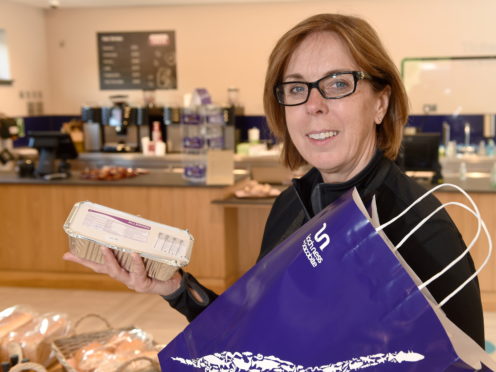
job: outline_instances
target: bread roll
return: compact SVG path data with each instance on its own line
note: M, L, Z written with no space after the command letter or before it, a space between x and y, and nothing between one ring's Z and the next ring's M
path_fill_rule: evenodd
M33 314L29 313L30 312L20 310L19 307L13 307L6 309L0 313L0 339L2 338L10 332L22 326L28 322L33 319Z
M23 336L27 333L35 329L38 323L37 319L33 318L28 322L5 335L1 341L1 349L0 356L1 360L9 360L11 354L13 353L10 351L14 349L16 344L21 350L21 353L24 353L22 345ZM21 357L21 355L18 356Z
M53 360L51 342L54 338L61 337L67 334L69 327L69 323L67 319L67 315L63 314L48 313L33 319L29 322L6 335L3 340L2 345L4 355L6 345L13 343L18 343L22 348L24 358L28 358L30 361L42 364L46 366Z
M5 339L8 334L24 326L28 323L33 320L33 313L32 313L26 309L19 306L12 306L0 312L0 356L1 360L9 360L9 353L6 347L6 343Z
M79 350L75 354L74 358L76 362L79 371L92 371L104 360L113 355L112 352L107 349L104 344L95 341L88 344L84 346Z
M140 329L135 329L128 331L122 331L114 335L104 342L92 342L84 346L74 353L73 357L77 366L77 370L81 372L113 372L121 365L127 361L143 354L143 353L150 352L149 356L157 355L157 351L151 351L153 344L150 336Z

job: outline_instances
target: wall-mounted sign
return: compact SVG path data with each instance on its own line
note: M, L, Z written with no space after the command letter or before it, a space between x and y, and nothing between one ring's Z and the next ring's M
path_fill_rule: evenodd
M113 32L97 33L100 83L100 89L105 90L133 89L142 90L177 89L175 41L175 31L156 31L154 32Z

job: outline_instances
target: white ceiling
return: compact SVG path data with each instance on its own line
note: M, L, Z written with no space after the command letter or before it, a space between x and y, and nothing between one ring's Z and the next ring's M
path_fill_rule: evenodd
M294 2L305 1L303 0L9 0L9 1L26 4L32 6L42 8L70 8L93 7L118 7L141 6L166 5L218 4L221 3L254 3L287 2Z

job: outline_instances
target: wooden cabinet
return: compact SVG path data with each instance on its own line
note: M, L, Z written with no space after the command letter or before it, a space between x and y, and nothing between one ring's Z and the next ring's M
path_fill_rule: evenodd
M493 251L488 263L479 275L479 281L481 289L484 308L485 311L492 311L496 310L496 253ZM488 228L493 244L496 244L496 193L486 192L471 192L470 194L479 209L481 215ZM477 221L473 215L461 207L452 205L447 207L448 212L454 221L462 235L465 242L468 246L475 236L477 228ZM471 253L477 269L482 263L488 255L488 243L485 235L481 230L481 235L471 251ZM453 202L458 202L470 206L469 202L461 193L443 192L439 192L435 194L442 203Z
M195 275L205 285L220 292L228 287L237 277L235 250L228 246L227 242L236 240L225 227L225 221L236 220L235 212L211 203L215 199L222 199L233 192L229 187L173 187L115 186L111 184L93 185L59 185L52 183L47 185L39 184L0 184L0 285L65 288L124 289L122 285L103 275L96 274L79 265L62 260L62 254L68 250L68 239L62 227L64 222L72 207L78 201L88 200L166 224L188 229L195 238L191 262L187 269Z
M259 251L265 221L270 210L270 205L231 204L226 206L227 209L234 208L237 212L238 234L236 261L239 272L244 272L255 262ZM482 295L483 304L486 311L496 311L496 255L494 251L488 263L479 275L479 279ZM496 193L486 192L475 192L469 194L477 205L491 235L492 241L496 246ZM467 246L476 234L477 222L472 214L459 206L448 206L447 210L460 231ZM478 269L488 254L488 248L486 236L482 234L473 248L471 254ZM462 194L455 192L438 192L436 195L442 203L456 201L470 206L469 202Z
M62 226L74 203L85 199L166 224L189 229L195 239L192 260L187 270L194 274L203 284L219 292L224 290L252 266L258 257L265 222L271 207L271 202L259 204L216 204L211 202L232 195L232 187L114 186L110 184L98 185L16 184L2 183L0 189L0 285L64 288L127 289L121 284L103 275L96 274L81 266L61 260L62 254L68 250L68 240ZM485 310L496 310L496 255L493 254L488 264L479 276ZM496 244L496 192L471 193ZM476 232L476 221L470 213L459 207L451 206L447 209L468 244ZM478 267L487 255L487 240L483 236L473 249L472 255ZM436 194L442 202L455 201L467 203L460 193L443 192Z

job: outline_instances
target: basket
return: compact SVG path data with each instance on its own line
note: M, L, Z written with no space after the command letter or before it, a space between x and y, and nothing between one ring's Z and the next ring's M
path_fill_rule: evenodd
M77 328L83 320L90 318L96 318L102 321L105 325L107 329L101 331L76 334L72 336L63 338L57 339L52 342L52 348L59 363L69 372L78 372L75 368L68 363L68 360L72 358L73 354L82 347L91 342L97 341L98 342L105 342L115 335L122 331L128 331L134 329L132 326L123 328L114 329L105 318L102 317L97 314L87 314L81 318L75 323L74 332L77 332Z
M139 356L126 362L121 365L115 372L126 372L130 371L135 372L149 372L160 371L160 366L158 362L150 358L142 356Z
M38 372L47 372L46 368L43 366L37 363L28 362L26 363L20 363L9 369L9 372L13 372L28 371L33 372L31 371Z

